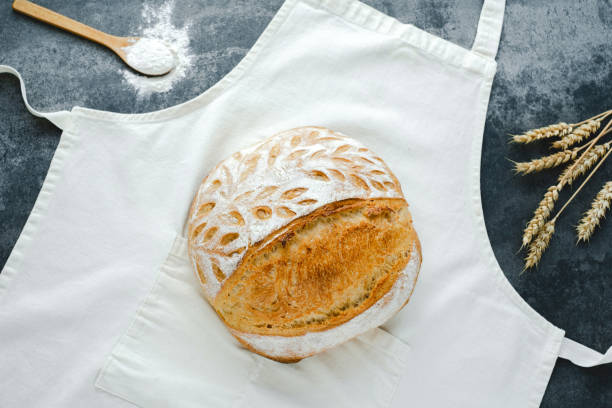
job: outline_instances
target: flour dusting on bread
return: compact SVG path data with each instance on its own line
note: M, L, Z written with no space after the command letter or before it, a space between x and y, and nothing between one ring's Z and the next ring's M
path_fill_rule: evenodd
M193 203L189 221L190 227L189 235L190 251L200 269L200 280L205 279L205 294L211 302L219 291L224 280L231 275L249 247L274 231L326 204L350 198L402 198L402 192L397 180L382 160L358 141L328 129L316 127L303 127L279 133L253 146L235 153L215 167L202 184Z
M218 164L203 181L192 203L188 223L188 247L193 266L207 299L233 335L249 349L277 361L293 362L328 349L382 324L401 309L409 299L415 285L421 262L420 244L398 180L380 157L359 142L338 132L320 127L301 127L279 133L235 153Z

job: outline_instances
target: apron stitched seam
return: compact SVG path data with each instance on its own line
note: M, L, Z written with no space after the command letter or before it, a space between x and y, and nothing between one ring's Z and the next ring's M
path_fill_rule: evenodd
M18 273L18 268L22 265L32 237L35 236L41 222L44 218L40 213L45 213L54 197L57 184L64 169L66 162L70 157L73 152L73 147L79 140L79 135L68 130L63 130L60 136L60 140L52 158L50 165L41 188L35 201L32 209L3 269L0 274L0 304L4 298L4 294L9 290L9 285L13 278Z
M540 405L548 384L557 359L558 357L564 335L564 331L556 331L552 330L548 333L549 339L542 353L542 360L537 371L534 375L535 379L533 383L533 391L531 399L531 405L535 408L539 407Z
M481 88L482 96L481 101L480 112L482 123L475 132L476 136L472 141L472 151L470 159L470 180L472 196L472 220L480 247L479 255L486 261L488 268L494 275L494 285L503 292L504 296L510 300L512 304L519 308L533 327L542 333L548 332L549 328L555 326L547 320L531 307L515 290L505 276L503 271L497 261L491 246L487 231L482 208L480 184L480 168L486 116L491 88L494 74L487 78Z
M397 360L400 361L399 369L397 373L394 377L395 377L393 383L392 392L390 392L388 397L386 403L383 404L383 407L391 407L396 396L398 391L401 380L405 373L405 371L408 365L408 360Z
M110 349L108 357L103 367L99 372L97 377L94 382L97 387L102 388L99 384L110 366L117 361L115 356L125 356L124 350L128 347L124 341L128 338L136 340L142 335L142 311L145 306L150 305L158 299L160 291L154 292L160 285L161 281L164 276L164 269L171 258L175 240L171 240L170 246L168 250L168 255L157 269L158 271L154 281L149 290L136 308L132 318L130 322L123 332L118 336L116 341Z
M496 63L494 59L483 55L432 34L411 24L404 24L395 18L356 0L335 0L333 3L325 0L299 0L304 3L333 15L350 24L370 32L393 37L398 39L438 61L442 61L460 69L479 74L485 74L490 70L490 66ZM361 7L365 17L371 17L389 21L388 25L378 24L376 28L367 26L366 21L358 21L358 18L350 14L350 6ZM440 52L436 52L432 47L436 42L440 44L444 51L451 49L452 54L461 53L461 60L444 55ZM465 63L470 59L480 62L484 66L481 70L470 69Z
M387 350L386 348L380 346L374 342L366 342L361 340L363 344L370 348L375 352L378 352L383 354L390 358L391 364L395 370L392 373L392 380L391 389L386 398L380 399L380 404L376 404L383 408L390 407L397 392L401 379L405 373L405 369L408 364L408 360L407 356L410 351L410 347L397 338L395 339L402 343L403 349L398 353L401 355L395 355Z
M381 328L377 327L378 328L372 329L376 331L376 336L385 337L380 341L393 341L393 342L389 349L386 347L382 347L377 343L376 339L371 339L367 338L372 334L367 332L360 335L355 338L361 342L394 359L402 360L407 360L407 356L412 351L411 346L404 342L399 337L395 336ZM385 333L381 333L375 330L379 330Z

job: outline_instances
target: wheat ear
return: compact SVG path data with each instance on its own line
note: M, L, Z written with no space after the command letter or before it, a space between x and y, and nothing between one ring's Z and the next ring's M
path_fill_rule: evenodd
M593 146L591 150L586 152L580 158L575 161L562 172L558 179L559 183L562 187L567 184L571 185L578 177L585 173L603 157L610 149L612 141L607 143Z
M604 116L596 120L592 120L581 125L575 129L569 134L554 142L553 141L552 147L558 149L567 149L572 146L585 140L595 133L601 126L601 121L606 117Z
M572 131L572 126L564 122L559 123L536 129L531 130L520 135L511 135L514 142L518 143L522 143L526 144L538 140L554 137L562 137L568 134Z
M549 217L559 196L559 192L562 186L556 185L548 188L543 198L536 209L533 217L528 223L524 230L522 242L522 247L527 246L538 233L545 224Z
M597 171L603 164L612 152L610 149L601 159L599 162L572 195L561 208L553 218L553 219L550 221L554 223L568 206L571 203Z
M608 181L598 193L592 204L590 209L585 214L576 228L577 229L578 241L588 241L592 235L595 229L600 223L605 216L605 214L609 209L612 202L612 181Z
M573 181L592 167L606 152L610 151L610 142L605 144L596 146L586 155L584 155L565 170L559 178L559 183L548 188L543 198L538 205L531 220L528 223L524 230L522 241L522 247L526 247L539 232L549 218L559 197L559 193L566 184L572 184Z
M594 146L591 144L581 156L567 167L560 176L558 184L554 186L549 187L543 198L536 209L532 218L528 223L524 230L521 248L529 244L544 225L548 219L561 190L565 185L570 184L587 171L604 156L606 152L610 152L610 146L612 142L607 142L606 144ZM598 140L612 123L610 122L598 137L590 143L594 143Z
M572 150L566 150L526 162L515 162L515 172L518 173L527 174L541 171L545 169L556 167L571 160L574 160L582 147L579 147Z
M579 167L583 159L587 157L599 139L604 136L612 125L612 121L608 121L607 125L603 129L595 138L586 145L587 147L580 157L571 164L566 170L566 175L561 177L558 185L550 187L544 197L535 213L534 218L529 222L524 234L522 247L530 243L535 234L536 238L529 247L528 255L525 260L525 267L523 272L527 269L537 265L543 253L547 247L554 232L554 228L556 221L562 213L590 179L601 166L612 152L608 143L599 146L607 146L607 152L578 188L557 213L553 219L547 222L546 221L554 207L554 203L558 198L558 193L572 176L575 168ZM612 112L611 110L579 123L578 125Z
M528 254L525 259L525 265L523 270L524 271L537 265L540 261L542 255L547 248L554 232L556 219L553 219L544 224L533 241L529 246Z
M608 129L612 126L612 121L608 121L606 125L593 140L586 144L587 148L586 149L577 160L576 160L563 172L566 174L562 174L560 178L560 182L563 187L567 182L566 178L570 176L570 173L573 173L574 169L591 151L599 139L601 139L604 135L608 133ZM612 110L610 110L594 117L589 119L590 120L607 114L612 113ZM588 120L583 122L586 123Z

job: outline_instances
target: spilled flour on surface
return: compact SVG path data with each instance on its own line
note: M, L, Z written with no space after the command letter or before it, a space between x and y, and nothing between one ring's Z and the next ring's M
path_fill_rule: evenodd
M175 83L185 77L193 62L194 58L189 47L189 25L185 24L180 28L173 25L171 21L174 7L174 0L172 0L158 8L150 4L145 4L142 11L143 22L139 29L137 36L160 40L166 43L176 55L176 67L166 75L158 77L149 77L138 74L127 68L122 71L123 79L136 90L138 98L145 98L154 93L162 93L170 91Z

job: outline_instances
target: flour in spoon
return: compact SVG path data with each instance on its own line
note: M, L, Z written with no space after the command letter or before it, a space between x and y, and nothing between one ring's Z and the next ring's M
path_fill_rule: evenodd
M184 78L191 67L194 57L189 47L189 25L185 24L180 28L173 25L171 20L174 7L174 0L165 3L160 7L146 2L141 13L143 22L139 30L135 35L145 38L162 41L173 51L176 64L173 70L164 76L149 77L136 73L127 67L121 71L125 81L134 88L139 99L144 99L155 93L162 93L170 91L175 83Z
M157 39L149 38L140 38L131 45L123 48L126 54L126 58L129 65L136 70L146 75L162 75L167 73L173 69L175 64L174 54L164 42Z

